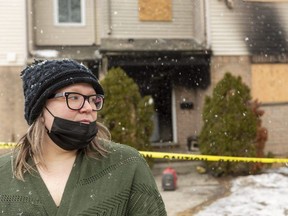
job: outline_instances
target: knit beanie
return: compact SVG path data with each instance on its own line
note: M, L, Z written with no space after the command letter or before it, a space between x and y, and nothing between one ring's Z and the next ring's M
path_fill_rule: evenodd
M98 95L99 94L104 95L104 92L96 77L88 68L81 64L73 60L67 59L62 60L36 60L32 65L25 68L21 73L21 77L23 82L23 86L25 101L25 119L30 126L37 118L41 113L47 99L58 90L69 85L77 83L88 83L92 85Z

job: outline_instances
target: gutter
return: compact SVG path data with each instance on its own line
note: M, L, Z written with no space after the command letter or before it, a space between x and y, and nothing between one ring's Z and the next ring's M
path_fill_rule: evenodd
M34 0L26 0L26 10L27 22L26 26L27 36L26 35L27 41L27 48L28 50L27 63L29 63L33 61L32 59L35 55L35 48L34 44L35 44L34 38L33 25L33 6L32 1Z

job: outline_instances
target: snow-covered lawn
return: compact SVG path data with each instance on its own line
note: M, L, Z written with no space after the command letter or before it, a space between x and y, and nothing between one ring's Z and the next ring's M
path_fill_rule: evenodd
M288 168L286 167L275 169L271 169L262 174L235 178L232 182L231 194L228 196L217 200L196 214L196 216L288 216Z

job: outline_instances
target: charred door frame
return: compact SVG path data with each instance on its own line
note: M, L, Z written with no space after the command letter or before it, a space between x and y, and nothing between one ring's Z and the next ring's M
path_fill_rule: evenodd
M200 52L182 52L178 51L172 52L138 52L132 51L134 52L108 52L103 55L107 62L107 70L113 67L121 67L128 75L134 79L139 86L142 95L147 95L154 91L146 86L151 82L157 82L157 79L166 81L164 85L169 85L170 92L168 92L170 100L168 106L169 106L170 114L170 124L171 129L169 133L171 134L169 139L160 139L160 144L176 144L172 142L177 141L177 135L175 138L175 133L177 124L175 121L176 112L172 106L176 106L173 103L175 99L173 95L173 85L181 85L187 88L207 88L210 84L210 62L211 52L204 51ZM169 135L164 135L164 137L169 137ZM150 87L154 87L152 83Z

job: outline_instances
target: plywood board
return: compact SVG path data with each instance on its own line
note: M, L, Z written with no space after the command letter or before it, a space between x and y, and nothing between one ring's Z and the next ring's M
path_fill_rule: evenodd
M252 98L257 99L262 103L275 103L288 102L288 64L257 64L252 66Z
M139 19L142 21L171 21L172 19L172 5L171 0L138 0L139 14Z

